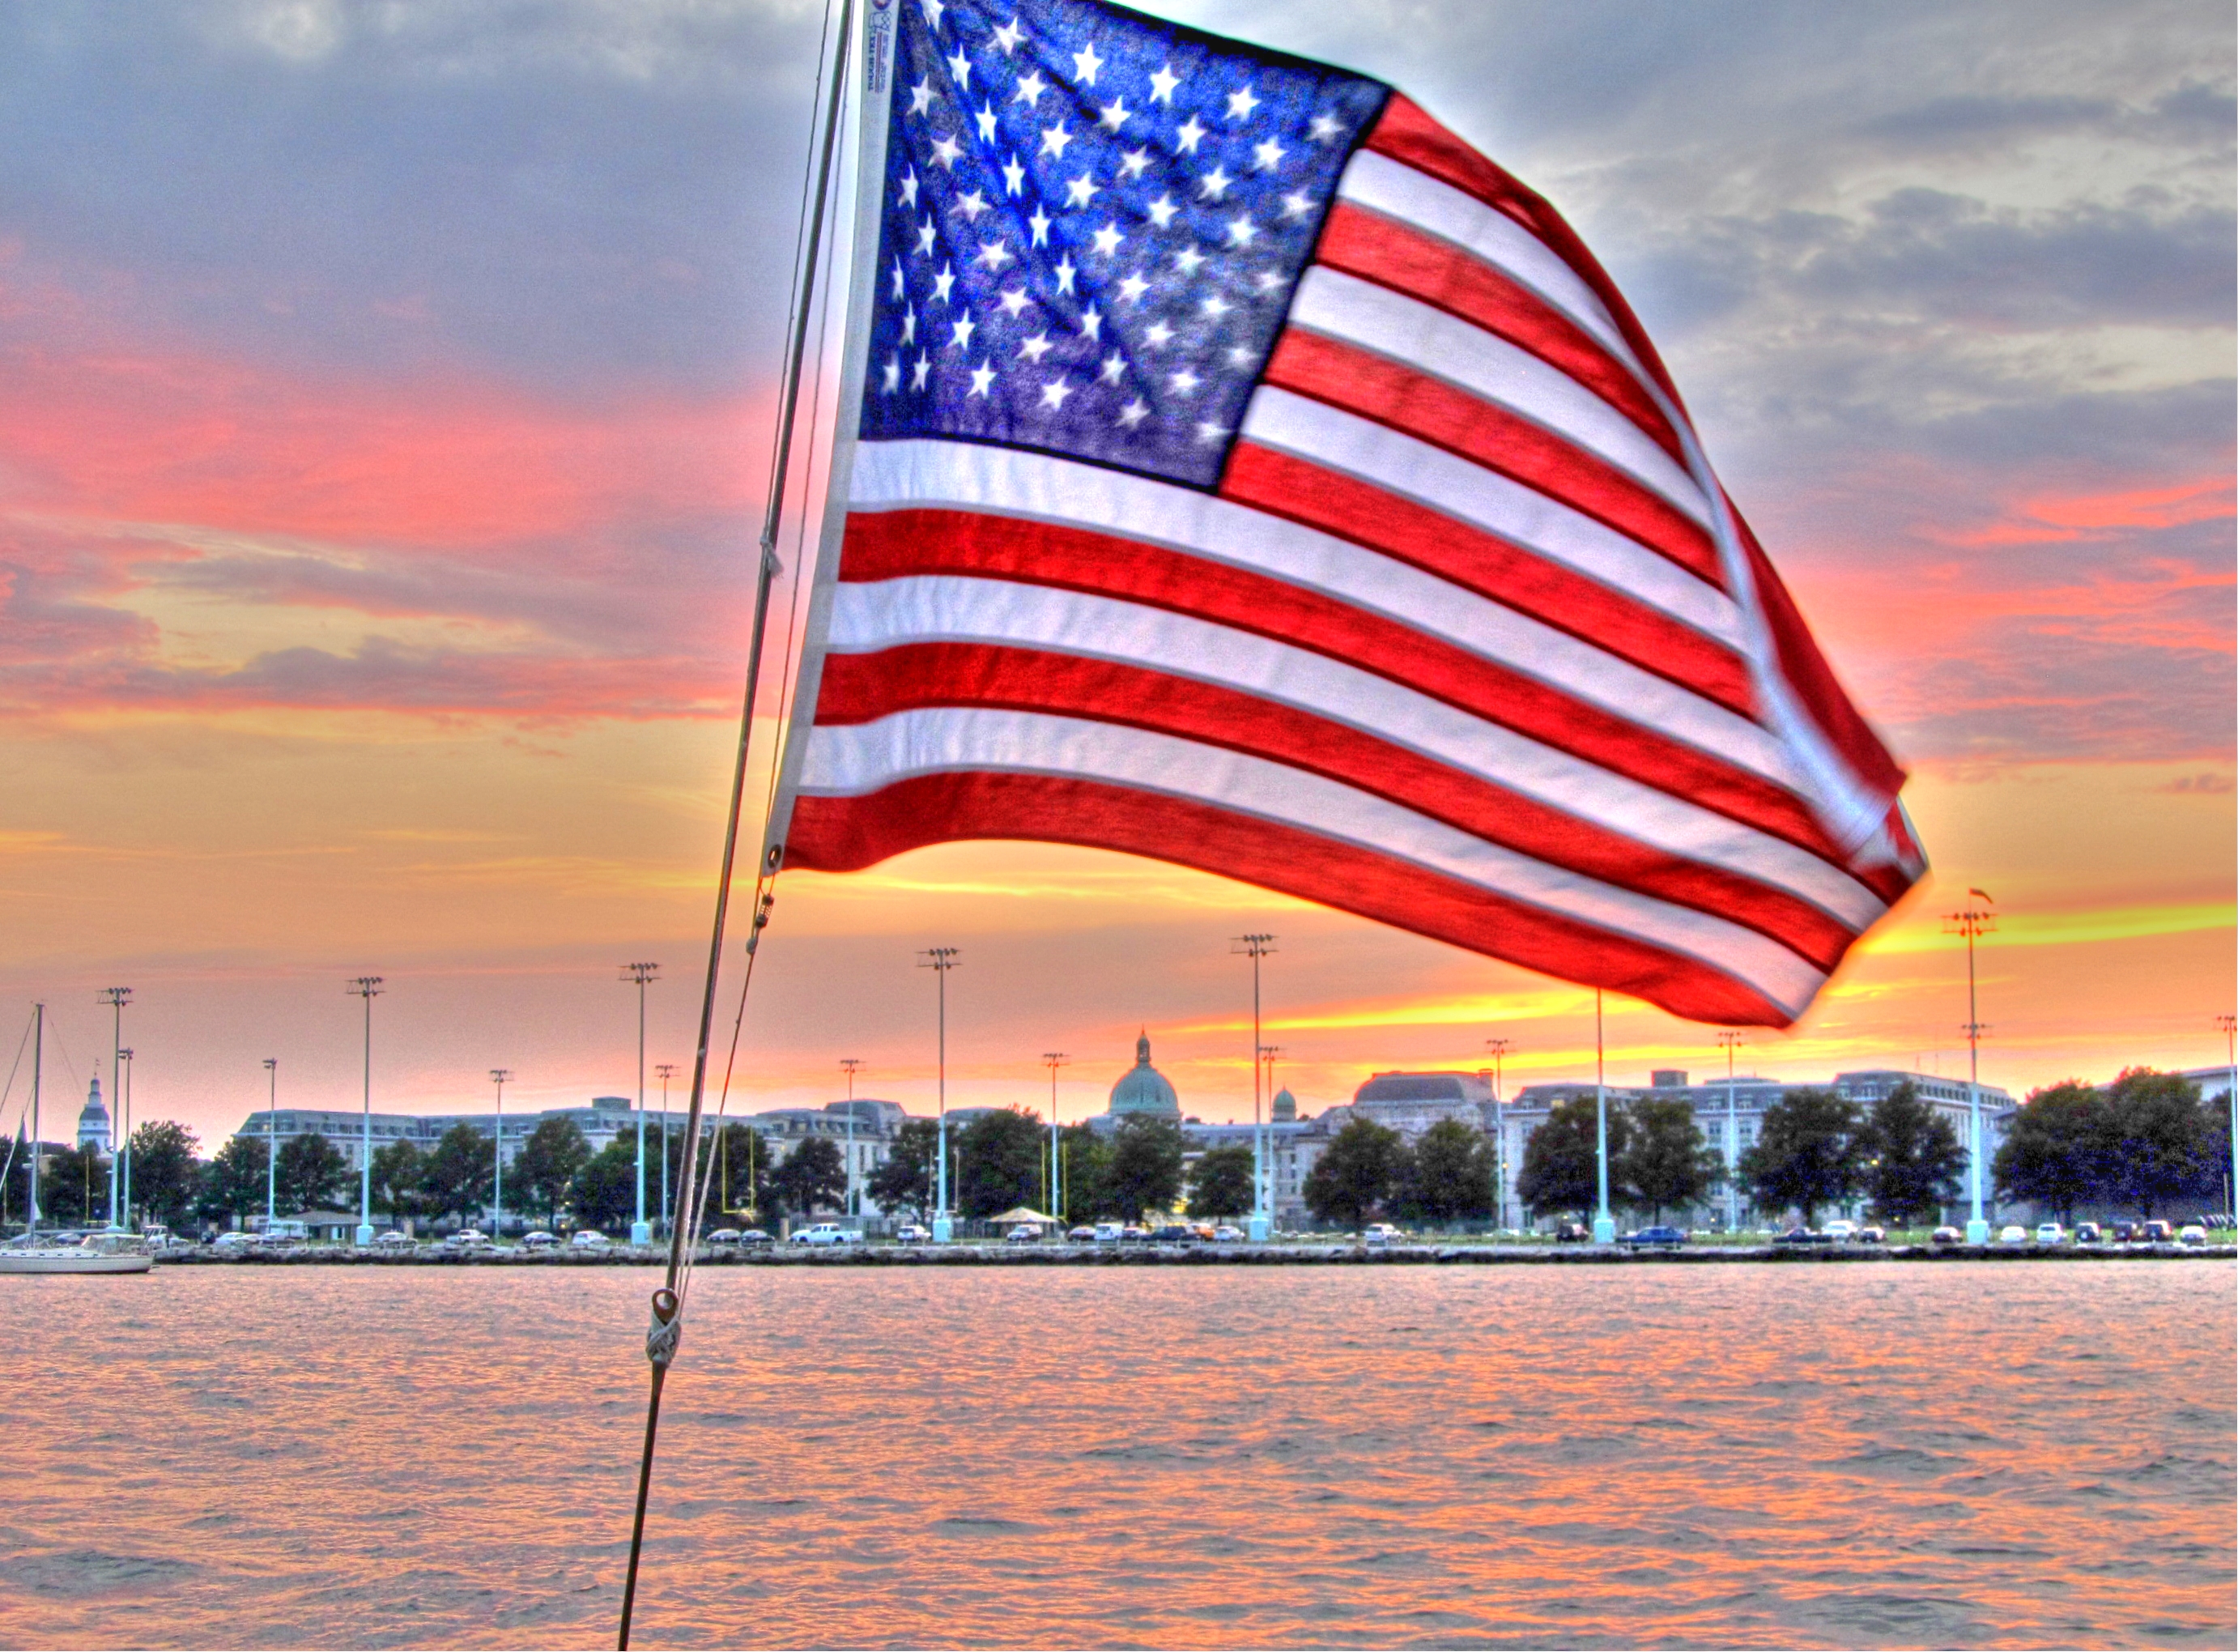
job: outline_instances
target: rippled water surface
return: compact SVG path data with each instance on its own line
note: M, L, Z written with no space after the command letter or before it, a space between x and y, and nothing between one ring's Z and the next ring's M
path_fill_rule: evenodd
M1450 1645L2229 1646L2234 1643L2234 1275L2221 1264L1788 1267L718 1271L700 1276L665 1416L639 1616L640 1645ZM611 1644L646 1382L640 1343L648 1271L500 1269L172 1268L142 1279L0 1278L0 1644L259 1646Z

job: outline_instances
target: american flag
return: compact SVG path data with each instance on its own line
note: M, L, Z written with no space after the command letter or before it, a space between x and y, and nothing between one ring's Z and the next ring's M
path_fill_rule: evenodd
M1838 687L1764 554L1715 481L1659 357L1608 277L1553 209L1383 83L1086 0L892 0L872 6L872 51L892 45L863 174L879 198L857 270L858 439L834 455L844 532L825 546L775 818L769 864L847 872L925 844L976 838L1057 841L1148 855L1295 895L1708 1022L1784 1025L1803 1012L1851 944L1924 869L1897 799L1904 776Z

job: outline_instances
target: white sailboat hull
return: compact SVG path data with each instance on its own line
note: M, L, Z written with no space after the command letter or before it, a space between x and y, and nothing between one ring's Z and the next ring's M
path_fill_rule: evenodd
M0 1274L99 1274L105 1275L147 1273L154 1263L151 1256L127 1254L89 1254L76 1250L0 1251Z

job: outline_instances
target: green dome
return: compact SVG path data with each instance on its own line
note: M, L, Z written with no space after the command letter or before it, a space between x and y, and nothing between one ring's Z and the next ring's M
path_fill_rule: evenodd
M1137 1039L1136 1064L1113 1085L1107 1111L1110 1116L1150 1116L1178 1119L1182 1114L1177 1095L1172 1085L1151 1065L1149 1041L1146 1032Z

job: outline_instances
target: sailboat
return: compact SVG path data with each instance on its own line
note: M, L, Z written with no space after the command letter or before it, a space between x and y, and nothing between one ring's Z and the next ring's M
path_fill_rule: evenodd
M0 1275L39 1274L145 1274L155 1264L152 1249L142 1236L120 1231L94 1233L75 1246L40 1245L37 1236L38 1218L37 1191L41 1166L39 1111L43 1079L43 1003L36 1006L33 1081L30 1105L32 1151L26 1167L31 1179L26 1234L14 1244L0 1247Z

